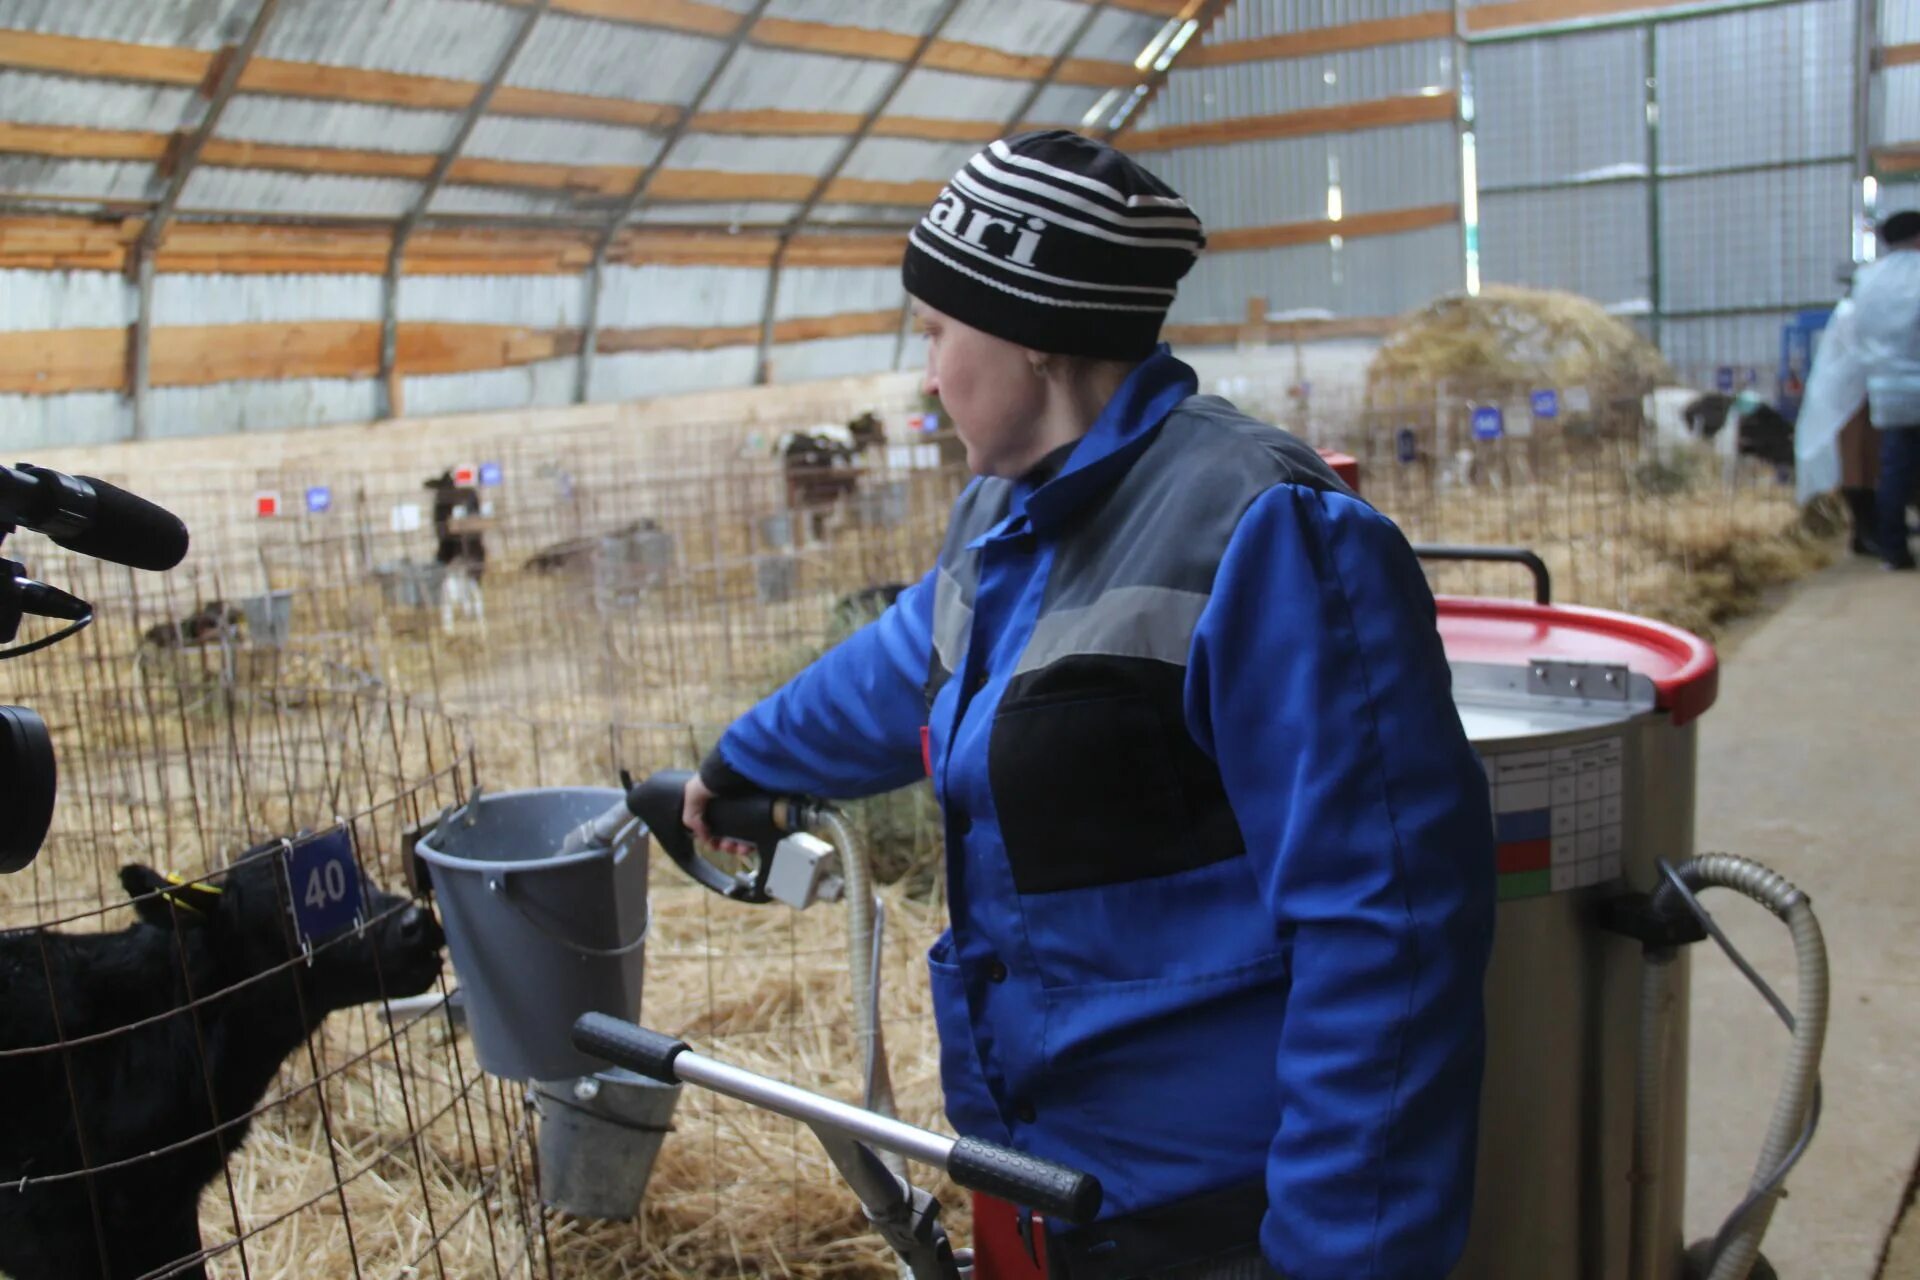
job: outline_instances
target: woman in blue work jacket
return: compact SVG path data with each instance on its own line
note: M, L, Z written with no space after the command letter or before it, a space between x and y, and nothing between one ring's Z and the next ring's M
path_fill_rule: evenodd
M1487 782L1456 715L1430 591L1402 533L1343 486L1311 448L1210 395L1157 338L1177 285L1205 244L1200 221L1176 193L1112 147L1059 130L995 141L959 171L909 237L903 279L928 338L928 376L977 476L958 499L938 565L892 607L732 725L687 790L685 818L700 834L707 799L744 788L862 797L931 777L944 816L952 925L929 955L946 1109L955 1129L1093 1172L1107 1189L1101 1222L1046 1238L1055 1275L1283 1275L1292 1280L1441 1278L1461 1252L1470 1214L1484 1037L1482 981L1492 935L1494 862Z

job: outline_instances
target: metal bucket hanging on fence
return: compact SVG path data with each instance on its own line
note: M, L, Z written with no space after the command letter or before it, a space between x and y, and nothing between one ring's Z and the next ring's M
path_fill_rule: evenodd
M637 822L610 847L556 855L568 834L621 800L622 792L607 788L545 788L486 795L447 815L415 848L428 868L464 997L480 1067L494 1076L528 1082L591 1076L603 1065L573 1049L568 1035L574 1019L589 1010L637 1020L641 1002L644 941L648 925L648 838Z

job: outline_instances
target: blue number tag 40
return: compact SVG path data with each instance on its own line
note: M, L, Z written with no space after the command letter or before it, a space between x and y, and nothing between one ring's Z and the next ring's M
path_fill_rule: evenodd
M318 943L360 923L363 911L363 893L350 827L344 826L290 845L286 859L292 913L299 944L310 952Z

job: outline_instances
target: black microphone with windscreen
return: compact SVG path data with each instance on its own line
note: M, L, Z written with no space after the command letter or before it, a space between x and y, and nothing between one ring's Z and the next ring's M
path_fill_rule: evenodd
M24 464L14 468L0 466L0 523L37 531L68 550L140 569L162 571L178 566L189 548L188 530L177 516L150 501L93 477L75 477L47 468Z

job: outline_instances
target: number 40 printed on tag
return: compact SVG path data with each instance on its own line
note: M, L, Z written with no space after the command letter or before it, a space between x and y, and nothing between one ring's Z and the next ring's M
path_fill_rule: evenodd
M291 845L287 855L287 868L295 928L301 947L310 949L327 938L361 922L363 908L362 887L350 828L345 826Z

